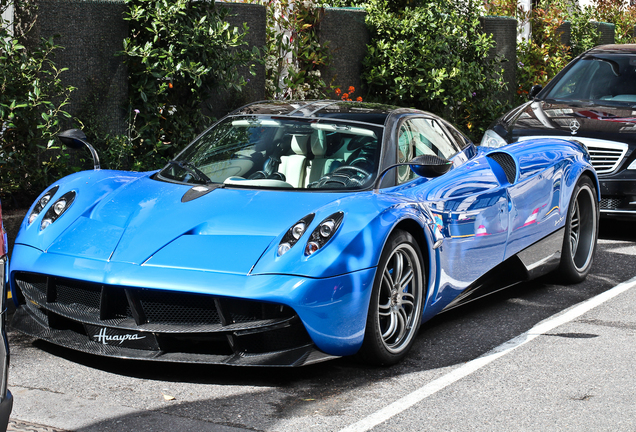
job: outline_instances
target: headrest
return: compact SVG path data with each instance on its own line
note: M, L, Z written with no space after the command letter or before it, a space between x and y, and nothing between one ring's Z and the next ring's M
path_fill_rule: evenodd
M309 135L292 135L291 144L291 148L294 153L298 155L307 155L309 144L308 146L309 139Z
M320 158L325 155L327 150L327 146L325 138L323 131L317 131L317 133L312 134L311 145L311 149L314 156Z

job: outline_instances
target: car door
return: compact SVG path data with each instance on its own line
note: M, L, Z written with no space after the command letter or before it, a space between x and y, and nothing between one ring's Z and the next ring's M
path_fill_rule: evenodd
M400 125L397 140L398 162L403 162L422 154L432 154L453 160L454 168L446 174L431 181L421 201L426 205L434 216L443 238L443 244L438 248L439 254L440 271L434 288L433 303L446 298L441 304L447 303L482 275L503 260L508 235L509 217L509 199L506 187L499 182L486 158L475 158L467 161L466 156L442 122L435 118L408 118ZM408 182L416 176L406 167L399 167L397 177L398 183Z

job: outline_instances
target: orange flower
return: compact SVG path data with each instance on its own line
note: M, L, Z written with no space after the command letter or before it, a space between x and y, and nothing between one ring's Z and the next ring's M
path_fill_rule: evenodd
M173 84L171 83L169 83L168 86L171 90L173 88Z
M338 96L340 96L341 92L340 88L338 88L335 90L335 94Z
M344 93L342 96L343 101L344 100L348 100L349 99L349 95L348 93Z
M353 93L355 92L355 88L352 86L350 86L348 90L348 93Z
M359 102L362 102L363 100L363 99L360 95L359 98L358 96L356 100Z

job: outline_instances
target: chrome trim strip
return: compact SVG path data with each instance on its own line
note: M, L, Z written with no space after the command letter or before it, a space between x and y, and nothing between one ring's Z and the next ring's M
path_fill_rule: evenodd
M634 210L618 210L604 209L600 209L600 212L603 213L621 213L632 214L636 214L636 209Z

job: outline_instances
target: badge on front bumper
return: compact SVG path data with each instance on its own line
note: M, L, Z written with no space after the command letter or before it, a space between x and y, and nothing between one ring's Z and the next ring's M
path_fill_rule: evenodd
M147 332L137 332L113 328L85 325L88 336L93 341L100 344L127 348L149 350L159 350L158 343L154 334Z

